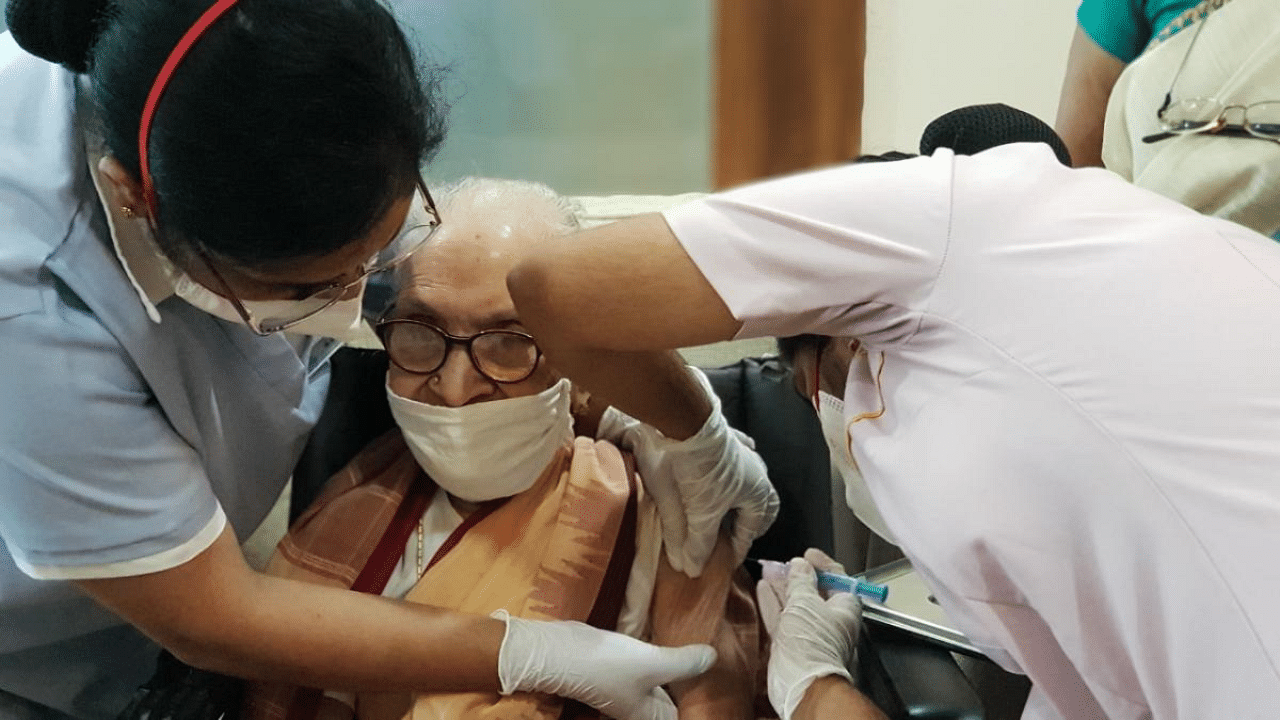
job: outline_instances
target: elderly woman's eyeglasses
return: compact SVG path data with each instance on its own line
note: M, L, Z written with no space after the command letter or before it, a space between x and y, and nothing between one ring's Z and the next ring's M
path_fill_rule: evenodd
M1209 17L1205 16L1199 23L1171 83L1163 103L1156 113L1159 124L1163 131L1142 138L1143 143L1153 143L1179 135L1205 133L1237 137L1256 137L1280 142L1280 100L1263 101L1249 104L1230 104L1213 97L1197 97L1173 101L1174 88ZM1228 111L1239 110L1240 124L1229 124L1227 120Z
M443 367L450 350L455 344L464 346L473 365L482 376L496 383L505 384L520 382L531 376L537 366L542 354L533 337L523 332L504 329L489 329L470 336L454 336L425 321L405 318L382 321L374 328L387 351L392 363L401 369L414 374L433 374Z
M203 249L197 248L197 252L211 274L220 285L220 289L232 304L245 323L254 333L264 336L285 330L327 309L350 294L352 290L373 275L386 271L406 259L427 243L441 223L439 214L424 181L419 177L418 192L421 196L421 204L414 202L399 232L387 245L359 268L357 276L349 281L332 283L301 299L285 304L276 316L256 318L231 289L211 258Z

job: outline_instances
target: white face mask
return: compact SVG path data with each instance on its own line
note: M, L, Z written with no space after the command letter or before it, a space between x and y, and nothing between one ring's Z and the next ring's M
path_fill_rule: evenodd
M432 479L449 494L468 502L479 502L516 495L532 487L559 449L572 441L571 386L567 379L562 379L550 388L534 395L476 403L459 407L435 406L396 395L388 385L387 393L392 413L413 456Z
M860 521L874 532L889 542L894 542L871 496L865 481L850 453L842 400L824 391L818 391L817 410L824 437L829 450L832 471L843 480L847 504Z
M327 308L287 328L285 332L307 335L318 335L346 341L357 337L361 327L364 287L362 283L360 292L351 298L340 300ZM243 320L230 300L197 283L179 269L173 279L174 293L193 306L216 317L238 324L243 324ZM287 315L290 307L299 302L292 300L273 300L267 301L241 300L244 306L254 318L269 318Z

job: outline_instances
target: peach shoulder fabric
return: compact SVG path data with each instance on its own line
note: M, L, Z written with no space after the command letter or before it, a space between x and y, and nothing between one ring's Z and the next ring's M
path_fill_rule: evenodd
M556 456L531 490L511 498L445 545L405 600L486 616L499 608L528 619L579 621L614 628L626 582L617 583L619 561L629 569L635 548L634 521L637 505L646 501L623 453L607 442L580 437ZM692 580L661 562L651 612L653 641L660 644L713 643L721 653L722 662L704 677L671 689L686 718L751 718L762 665L755 609L745 579L737 577L727 542L722 542L704 576ZM414 482L427 482L396 431L377 440L331 480L319 498L287 534L267 567L270 574L338 587L348 587L360 573ZM354 716L367 720L477 719L599 717L582 706L551 696L519 693L504 698L495 693L397 693L359 693ZM302 720L352 717L351 709L325 697L303 717L295 707L305 691L287 686L256 684L251 687L244 717L254 720Z

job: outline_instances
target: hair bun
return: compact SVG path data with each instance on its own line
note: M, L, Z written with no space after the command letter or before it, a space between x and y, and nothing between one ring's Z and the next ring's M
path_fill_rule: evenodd
M88 69L91 49L111 0L8 0L5 15L6 21L15 40L27 52L65 67L77 73L84 73Z
M920 143L921 155L931 155L939 147L948 148L961 155L970 155L1004 144L1019 142L1042 142L1048 144L1064 165L1071 166L1071 157L1065 144L1051 127L1031 114L1004 104L988 104L963 107L944 114L929 124L923 132Z

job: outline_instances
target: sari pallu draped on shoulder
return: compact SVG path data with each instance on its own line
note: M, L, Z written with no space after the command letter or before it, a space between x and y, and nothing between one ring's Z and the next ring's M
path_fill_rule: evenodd
M626 455L608 443L580 437L559 453L529 491L482 507L447 539L405 600L480 615L503 609L518 617L546 620L576 620L611 630L616 627L636 549L637 514L647 501ZM268 565L268 574L350 589L357 581L382 578L376 589L354 588L379 593L403 552L409 535L395 527L408 516L415 525L436 489L414 461L397 430L372 443L331 480L313 506L294 524ZM755 609L743 577L735 584L727 542L702 578L688 579L660 561L651 611L653 640L661 644L714 643L730 666L672 692L723 717L726 704L749 709L759 684L760 652ZM365 720L500 718L543 719L600 717L579 703L539 694L366 692L358 694L354 715ZM353 710L313 689L255 683L249 690L243 717L255 720L314 720L353 717Z
M1276 198L1280 177L1280 143L1266 139L1194 133L1144 143L1143 137L1158 136L1162 129L1156 112L1164 103L1210 97L1225 105L1246 105L1280 100L1280 3L1270 0L1205 0L1173 24L1180 28L1176 35L1164 33L1137 59L1126 68L1112 90L1105 120L1102 155L1105 166L1138 186L1171 198L1200 212L1236 222L1262 234L1280 239L1280 202ZM1227 123L1241 123L1241 108L1227 110ZM1267 106L1266 117L1274 117L1274 106Z

